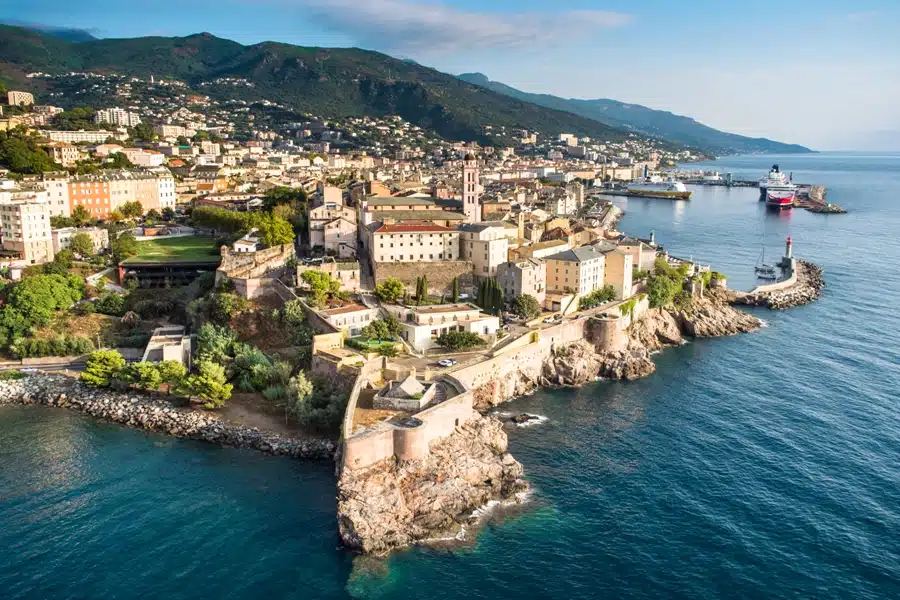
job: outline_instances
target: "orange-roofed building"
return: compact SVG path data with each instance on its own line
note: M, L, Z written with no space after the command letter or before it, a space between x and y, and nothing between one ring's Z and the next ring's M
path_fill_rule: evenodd
M373 263L414 262L430 262L452 260L459 260L459 244L460 232L455 229L435 224L429 221L405 221L401 224L385 224L378 222L370 224L366 229L370 251L369 255Z

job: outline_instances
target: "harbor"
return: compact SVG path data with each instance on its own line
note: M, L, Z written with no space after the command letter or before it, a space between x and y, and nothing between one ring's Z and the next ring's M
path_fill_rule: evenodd
M721 174L714 171L675 171L665 180L658 176L651 178L646 174L643 182L628 184L607 183L602 187L590 188L589 193L601 196L675 200L690 200L692 192L686 188L687 185L735 188L756 188L760 190L760 200L766 202L768 207L779 211L795 208L802 208L814 213L843 214L847 211L837 204L829 203L826 198L827 190L823 184L794 183L792 174L786 177L777 164L772 166L767 176L759 180L735 178L732 173Z

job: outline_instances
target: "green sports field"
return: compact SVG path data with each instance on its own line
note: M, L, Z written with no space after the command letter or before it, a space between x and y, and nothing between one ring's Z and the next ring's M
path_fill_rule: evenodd
M161 238L148 241L138 241L140 253L124 261L125 263L151 261L158 262L173 261L190 261L205 262L216 260L220 255L219 248L215 245L215 240L209 237L193 236L171 238Z

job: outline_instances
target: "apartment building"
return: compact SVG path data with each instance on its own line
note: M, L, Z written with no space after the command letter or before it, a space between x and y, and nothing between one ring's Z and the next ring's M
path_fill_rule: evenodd
M497 267L508 260L509 238L505 223L497 221L472 224L466 224L459 226L460 236L460 259L472 262L474 275L481 278L493 277L497 275ZM517 228L511 226L512 235L515 236Z
M107 219L109 214L128 202L139 201L145 212L155 209L160 210L167 207L174 207L176 202L175 182L171 174L146 171L107 171L102 173L78 177L69 181L70 213L77 206L82 206L98 219Z
M442 335L452 331L476 333L486 340L491 340L497 333L500 328L499 318L481 312L479 308L472 304L462 303L458 304L448 304L419 307L409 307L389 305L384 309L400 321L403 329L401 335L412 347L421 352L437 346L436 340Z
M319 184L314 205L309 211L308 227L311 247L321 247L327 252L333 252L342 257L354 257L356 253L356 212L343 204L343 191L339 188Z
M107 230L100 227L84 227L80 228L68 227L69 228L52 229L51 232L54 253L58 253L60 250L70 248L71 244L71 240L76 234L83 233L88 235L91 239L95 253L109 247L109 239Z
M103 130L95 131L86 131L82 130L76 131L48 130L39 130L39 135L55 142L65 142L74 144L81 143L86 143L99 144L111 137L118 138L119 134L114 131L107 131Z
M374 267L375 263L398 262L430 262L459 259L459 238L460 234L458 230L436 225L429 222L410 222L401 224L387 225L376 223L368 227L368 243L370 259Z
M2 224L2 246L5 251L15 253L25 262L31 264L40 264L52 261L54 257L54 252L51 232L49 202L44 198L31 200L18 199L0 204L0 224Z
M497 267L497 280L503 291L506 299L512 300L521 295L531 295L543 306L546 293L546 262L540 259L529 258L520 261L506 262Z
M120 151L128 158L130 162L139 167L154 167L163 165L165 161L165 156L160 152L138 148L124 148Z
M20 91L8 91L7 95L8 103L9 105L13 106L34 105L34 97L31 93Z
M605 255L593 247L587 246L564 251L546 258L546 271L547 289L556 292L574 293L583 296L603 287L605 272Z
M356 337L360 335L362 328L368 325L373 321L377 319L378 313L378 308L369 308L360 304L352 304L342 307L320 311L319 315L337 329L344 331L351 337Z
M43 185L47 193L50 213L51 216L62 216L67 217L71 214L69 194L69 177L67 173L63 172L55 172L43 174Z
M76 146L66 142L51 142L44 147L46 151L55 162L60 164L65 167L73 166L82 157L81 150Z
M129 127L133 127L141 123L141 119L137 113L132 112L119 108L109 108L96 111L95 123L107 123L116 126Z

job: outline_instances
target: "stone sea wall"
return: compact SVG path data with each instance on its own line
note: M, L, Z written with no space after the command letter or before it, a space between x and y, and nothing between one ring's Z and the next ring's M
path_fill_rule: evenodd
M20 380L0 381L0 404L40 405L72 409L108 421L145 430L237 448L253 449L267 454L289 456L294 458L322 460L333 458L336 447L333 441L325 439L296 439L221 420L215 413L178 407L164 399L136 393L124 393L88 387L68 377L40 374L32 374Z
M795 260L796 269L793 275L794 282L787 286L781 286L777 284L762 286L751 292L736 294L732 301L735 304L762 307L778 310L804 305L814 301L820 296L825 286L822 268L812 263L801 260Z

